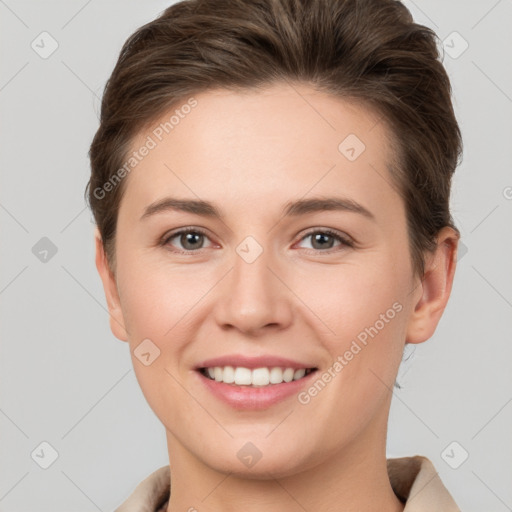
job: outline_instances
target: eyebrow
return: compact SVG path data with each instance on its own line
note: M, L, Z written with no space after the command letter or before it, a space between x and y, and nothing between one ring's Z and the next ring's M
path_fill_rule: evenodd
M283 216L290 216L294 217L311 213L325 211L343 211L356 213L364 216L371 220L375 220L375 215L366 208L352 199L340 197L317 197L319 198L302 199L295 201L286 203L283 209ZM182 199L167 197L150 204L146 209L141 217L141 220L162 212L166 212L170 210L181 211L211 218L223 219L224 215L220 211L212 202L201 200Z

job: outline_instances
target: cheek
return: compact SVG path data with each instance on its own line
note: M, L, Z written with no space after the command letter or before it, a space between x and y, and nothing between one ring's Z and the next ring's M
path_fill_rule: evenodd
M373 259L369 256L365 261L347 264L306 272L296 276L287 276L292 288L307 304L317 319L317 323L321 322L327 326L331 335L323 337L333 349L343 349L347 341L355 338L361 333L360 338L364 339L365 330L376 324L380 334L401 331L405 314L399 314L398 309L404 310L410 284L408 275L401 269L401 263L391 256L381 254Z
M194 406L186 398L179 383L184 378L180 371L180 363L190 338L187 334L189 316L193 311L193 306L203 296L206 283L178 271L141 263L143 258L133 258L125 257L118 260L118 284L121 303L125 323L128 329L130 350L134 371L143 395L155 414L166 424L172 424L170 404L182 411L186 411Z
M407 262L400 257L388 256L384 254L365 265L348 265L315 280L315 285L308 288L306 284L312 284L311 277L301 285L297 281L296 286L303 286L297 295L307 297L308 304L322 321L317 320L316 332L326 332L324 324L329 327L329 332L320 338L332 361L338 361L342 365L335 374L341 377L332 380L337 382L333 385L342 395L349 389L353 390L352 397L368 404L386 392L386 386L392 387L403 349L408 318L408 298L410 290L410 276L402 270L407 268Z
M118 278L120 297L124 318L128 328L130 340L134 343L141 337L154 338L160 340L172 335L173 328L186 319L191 310L205 292L207 283L196 274L177 267L169 268L164 265L156 265L151 262L143 264L143 257L138 258L126 258L118 263Z
M343 425L348 437L359 432L377 415L386 410L384 406L392 391L405 340L405 327L407 323L407 311L405 301L407 282L405 275L400 276L383 263L371 271L369 266L364 269L352 267L333 273L328 285L312 288L307 296L305 287L297 295L308 297L318 308L314 311L322 321L317 320L315 328L320 341L329 354L331 361L328 368L319 373L318 378L300 399L300 403L316 417L325 419L322 423L323 435L332 440L339 439L339 425ZM334 333L318 334L325 331L324 322Z

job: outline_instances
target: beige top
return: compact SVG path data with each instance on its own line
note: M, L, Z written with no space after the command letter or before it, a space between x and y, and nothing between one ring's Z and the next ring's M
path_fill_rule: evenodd
M430 460L425 457L417 455L411 457L393 458L387 459L387 465L390 482L393 490L399 499L406 504L403 512L460 512L459 508L443 484ZM141 482L137 486L124 503L113 512L166 512L170 491L170 469L168 465L160 468L152 473Z

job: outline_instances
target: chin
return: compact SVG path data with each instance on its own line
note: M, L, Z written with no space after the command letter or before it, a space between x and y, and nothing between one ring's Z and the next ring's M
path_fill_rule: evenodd
M196 454L204 464L216 471L246 479L265 480L272 478L282 478L302 472L306 468L315 466L316 458L313 454L308 455L304 448L300 453L297 447L302 445L291 438L285 447L281 442L277 448L275 441L269 438L253 436L253 441L248 441L246 437L242 440L234 439L222 446L218 445L208 454Z
M253 467L246 467L237 460L226 460L221 464L209 465L213 470L231 475L239 478L253 480L268 480L274 478L284 478L301 472L305 469L299 464L292 464L285 458L278 459L274 457L270 460L263 460L263 456Z

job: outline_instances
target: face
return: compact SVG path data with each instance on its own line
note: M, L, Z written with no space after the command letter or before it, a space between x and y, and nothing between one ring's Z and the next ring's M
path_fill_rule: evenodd
M156 143L127 176L118 216L115 277L101 274L111 303L112 329L118 338L129 341L136 376L147 401L166 428L170 452L185 453L209 467L257 478L269 472L276 476L290 475L321 463L349 447L374 447L384 439L390 396L406 339L415 327L415 310L423 290L412 269L403 201L390 183L388 133L376 113L305 86L275 85L259 92L210 91L195 96L196 106L166 133L154 129L171 118L169 112L132 142L135 152L151 139ZM262 457L251 467L250 456Z

